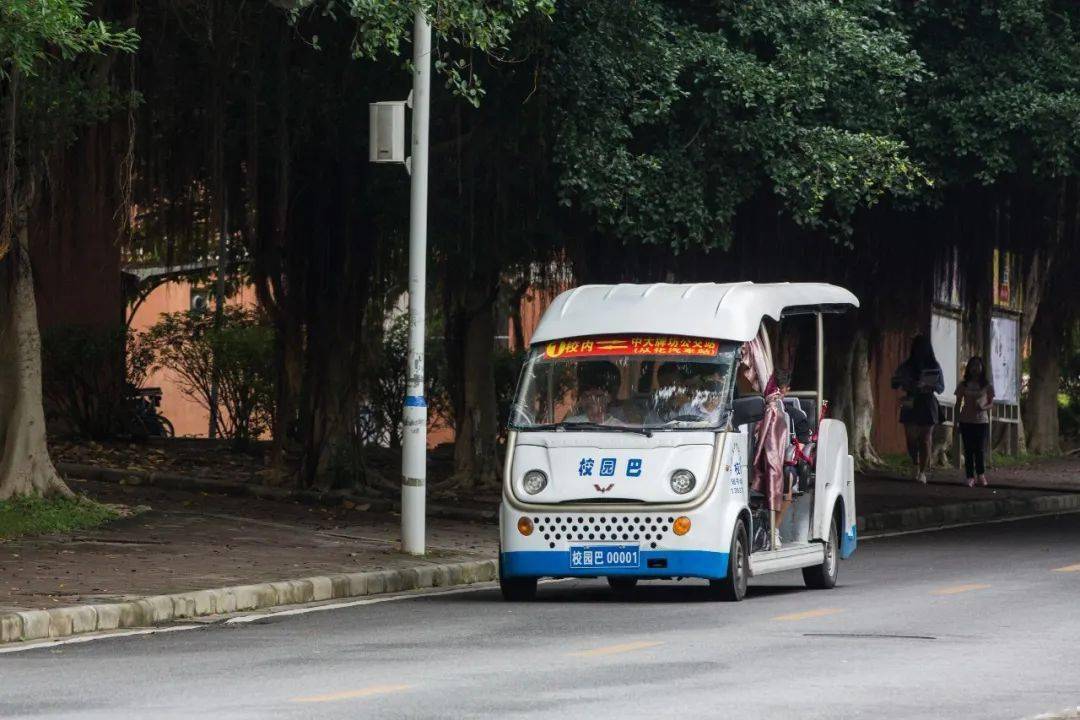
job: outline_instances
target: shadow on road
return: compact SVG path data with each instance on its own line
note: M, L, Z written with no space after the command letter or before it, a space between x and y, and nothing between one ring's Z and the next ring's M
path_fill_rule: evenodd
M707 603L718 602L710 596L707 585L699 581L661 583L651 582L640 584L632 591L625 593L617 593L608 587L606 583L599 581L586 584L575 583L541 583L534 603L633 603L638 604L653 603L657 604L694 602ZM750 585L747 594L747 598L785 595L809 592L804 585ZM492 593L485 592L438 595L441 601L459 603L480 603L503 602L496 592Z

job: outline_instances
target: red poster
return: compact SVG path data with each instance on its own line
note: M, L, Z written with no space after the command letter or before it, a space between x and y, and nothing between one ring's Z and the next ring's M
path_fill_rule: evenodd
M628 337L583 338L553 341L545 346L545 357L550 359L631 355L715 356L719 349L719 341L709 339L673 336L634 336Z

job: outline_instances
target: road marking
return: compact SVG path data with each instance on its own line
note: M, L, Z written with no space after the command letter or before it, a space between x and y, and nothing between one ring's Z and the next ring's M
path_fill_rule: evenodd
M972 591L985 589L991 586L987 584L976 584L964 584L936 589L930 593L936 595L954 595Z
M776 616L771 619L778 621L794 621L828 616L842 612L842 609L836 608L823 608Z
M569 653L569 656L578 657L592 657L603 656L627 652L655 647L664 643L657 641L638 641L634 642L596 648L579 652Z
M18 652L78 643L83 643L98 640L123 637L154 634L197 629L207 626L201 625L184 625L160 627L142 628L81 635L58 639L22 642L10 647L0 646L0 654Z
M1080 564L1075 564L1067 566L1053 569L1053 572L1066 573L1076 572L1080 572Z
M403 691L409 689L410 685L378 685L360 689L319 695L291 698L290 702L303 703L314 703L331 702L369 697L371 696Z

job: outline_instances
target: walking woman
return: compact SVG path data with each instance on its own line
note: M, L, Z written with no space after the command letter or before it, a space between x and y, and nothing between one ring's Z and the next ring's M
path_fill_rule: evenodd
M983 359L978 356L972 356L967 363L963 378L955 390L957 415L963 445L967 486L972 487L977 483L984 486L988 485L985 473L985 453L990 421L990 413L994 398L994 388L988 380Z
M898 367L892 379L892 387L902 389L905 394L901 404L900 422L904 425L908 453L916 469L916 477L919 483L926 484L932 456L932 435L934 426L940 422L940 408L935 394L945 391L942 370L934 354L930 339L924 335L917 335L913 340L908 358Z

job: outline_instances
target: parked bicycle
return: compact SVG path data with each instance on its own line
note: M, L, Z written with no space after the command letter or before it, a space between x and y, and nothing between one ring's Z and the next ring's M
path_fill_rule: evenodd
M122 420L124 434L136 439L145 439L151 437L175 437L175 431L171 421L159 412L163 393L160 387L149 387L139 388L129 385L124 404L125 410Z

